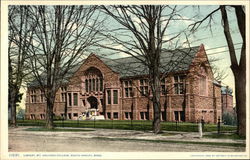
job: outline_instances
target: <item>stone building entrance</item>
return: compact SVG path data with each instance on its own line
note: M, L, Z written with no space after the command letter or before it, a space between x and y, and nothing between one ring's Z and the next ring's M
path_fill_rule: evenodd
M98 102L96 97L92 96L90 97L87 98L87 99L90 105L90 108L93 109L98 109Z

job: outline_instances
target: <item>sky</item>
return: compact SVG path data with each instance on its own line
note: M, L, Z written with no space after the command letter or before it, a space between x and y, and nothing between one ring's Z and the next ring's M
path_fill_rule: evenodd
M234 80L232 72L230 68L230 59L227 46L226 40L223 32L223 28L221 22L221 17L220 10L213 15L213 20L211 28L207 27L206 28L208 21L205 21L200 27L197 32L189 36L189 41L191 42L191 46L198 46L204 44L206 52L209 58L219 58L220 60L213 65L220 66L221 70L225 70L228 75L222 82L222 85L227 85L234 90ZM168 29L167 33L175 33L182 30L186 28L191 24L198 20L202 19L206 15L218 7L219 6L200 6L200 9L196 6L187 6L181 13L185 19L192 19L187 21L177 21L172 24ZM237 26L236 18L234 14L234 10L228 11L228 15L234 43L237 49L241 47L241 38L240 38ZM110 28L118 26L111 18L105 22L106 27ZM118 58L123 57L128 55L120 54L119 55L108 57L111 58ZM20 105L24 109L25 98L25 94ZM97 51L91 50L98 53L105 51L102 50L95 50ZM21 92L26 92L26 89L22 87ZM237 50L238 56L240 50ZM177 6L181 8L185 6Z

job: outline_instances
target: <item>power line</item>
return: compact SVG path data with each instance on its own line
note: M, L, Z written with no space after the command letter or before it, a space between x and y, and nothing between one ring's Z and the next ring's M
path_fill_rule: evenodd
M226 46L222 46L213 48L206 49L206 51L220 48L227 47L229 45L224 45ZM241 43L235 43L234 45L243 44Z
M213 55L221 53L228 52L230 50L225 50L227 51L223 51L212 53L206 55ZM238 50L242 48L237 48L234 50Z

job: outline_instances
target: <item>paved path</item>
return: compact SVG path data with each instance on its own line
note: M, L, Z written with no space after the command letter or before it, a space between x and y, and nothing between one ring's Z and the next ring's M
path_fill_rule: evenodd
M212 152L234 152L245 151L245 147L219 146L215 145L193 144L165 143L146 142L136 141L127 141L113 140L116 138L136 139L159 140L167 140L205 142L215 142L238 143L243 143L243 140L220 139L216 139L198 138L198 133L182 133L175 135L169 136L155 135L149 132L133 131L102 129L94 129L94 131L78 132L48 132L26 131L23 129L32 127L20 127L16 128L9 128L9 151L22 152L90 152L153 152L166 152L170 151L193 152L203 151ZM101 137L103 139L98 139L97 137ZM109 138L111 139L104 139Z

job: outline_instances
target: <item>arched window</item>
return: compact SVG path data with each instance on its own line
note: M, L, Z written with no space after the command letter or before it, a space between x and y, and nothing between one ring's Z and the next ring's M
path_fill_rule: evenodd
M203 64L200 68L200 80L199 84L200 82L199 87L200 91L200 95L202 95L206 96L207 94L207 73L206 69L204 65Z
M94 67L91 67L84 72L85 86L85 92L90 92L103 91L103 78L102 74L100 70Z
M95 79L93 77L92 82L92 86L94 92L96 88L95 85Z
M103 91L103 80L104 79L100 78L100 91Z
M86 78L85 83L85 89L87 93L88 91L88 80Z
M99 78L96 78L96 91L100 90L99 89L98 86L99 88L98 79Z
M93 91L92 90L92 82L90 78L89 80L89 92Z

